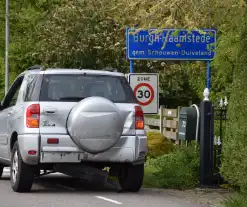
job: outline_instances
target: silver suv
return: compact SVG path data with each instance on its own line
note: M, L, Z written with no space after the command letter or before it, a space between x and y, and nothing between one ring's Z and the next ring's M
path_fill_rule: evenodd
M12 188L16 192L27 192L31 190L34 179L49 172L59 172L83 179L97 178L106 182L108 174L117 176L122 190L136 192L141 188L144 174L144 167L145 157L148 150L146 134L144 128L144 118L142 109L138 104L131 88L124 74L113 71L70 69L45 69L41 66L32 66L18 76L12 85L1 104L0 117L0 176L4 167L10 166ZM109 171L103 171L106 166Z

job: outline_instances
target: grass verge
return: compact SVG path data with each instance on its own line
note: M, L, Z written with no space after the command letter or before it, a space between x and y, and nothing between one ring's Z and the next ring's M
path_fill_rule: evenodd
M223 205L226 207L247 207L247 194L237 194L239 195L235 195L229 198L223 202Z
M160 188L159 184L156 179L155 181L153 178L154 175L157 171L154 167L150 166L146 166L145 169L145 174L143 183L143 187L148 188Z

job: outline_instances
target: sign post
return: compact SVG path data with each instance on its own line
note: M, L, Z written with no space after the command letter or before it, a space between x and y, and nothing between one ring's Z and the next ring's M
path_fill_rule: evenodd
M142 107L144 113L147 114L157 114L159 109L159 93L158 89L159 83L159 79L158 74L144 73L131 73L133 74L129 74L129 81L131 86L133 90L139 105Z
M207 61L207 87L210 91L211 83L211 72L210 65L210 61Z
M130 73L134 73L134 64L133 60L130 60Z
M133 74L134 71L133 66L133 60L158 60L201 61L205 61L207 64L206 88L204 92L204 99L201 104L200 123L200 178L201 185L211 184L212 176L213 130L213 125L212 106L209 98L209 90L211 86L211 80L210 61L215 57L216 35L216 31L212 29L193 30L179 29L150 29L148 30L134 29L126 28L126 37L127 57L130 61L130 79L129 79L139 104L143 107L145 113L158 113L158 93L157 91L159 87L151 81L149 82L144 79L149 75L139 76L137 74Z

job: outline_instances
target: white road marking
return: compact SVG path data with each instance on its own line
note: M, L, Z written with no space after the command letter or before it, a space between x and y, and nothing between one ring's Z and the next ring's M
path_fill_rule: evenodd
M10 168L4 168L3 173L5 175L9 175L10 173Z
M99 196L94 196L99 199L100 199L113 203L121 205L122 203L115 200L110 199L105 197Z
M8 167L7 169L5 166L4 171L5 172L10 172L10 168Z

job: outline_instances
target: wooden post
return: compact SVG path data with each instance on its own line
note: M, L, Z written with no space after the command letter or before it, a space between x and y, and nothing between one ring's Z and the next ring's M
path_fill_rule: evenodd
M163 122L164 118L163 114L163 110L164 106L162 105L160 105L160 132L163 136L163 127L164 129Z
M179 106L178 105L177 112L177 122L179 122L179 116L181 107ZM177 129L177 137L176 144L179 145L180 144L180 140L177 138L179 137L178 134L178 128ZM176 125L178 126L178 124Z

